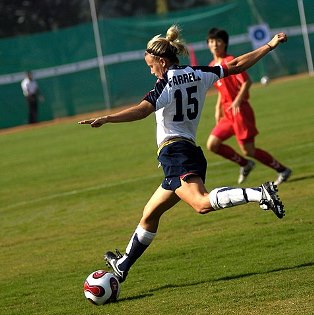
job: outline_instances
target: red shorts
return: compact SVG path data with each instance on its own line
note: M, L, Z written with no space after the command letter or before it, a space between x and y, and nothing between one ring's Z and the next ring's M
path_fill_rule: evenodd
M224 141L233 136L235 136L239 144L254 142L255 136L259 133L256 127L255 118L253 110L249 104L245 104L247 105L241 106L240 112L233 117L231 109L222 119L221 118L213 129L211 134L215 136L221 140Z

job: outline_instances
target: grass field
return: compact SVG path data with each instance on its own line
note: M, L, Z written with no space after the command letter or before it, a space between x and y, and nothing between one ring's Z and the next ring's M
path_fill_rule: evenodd
M163 172L157 168L154 116L135 123L106 125L98 129L78 125L75 120L50 126L45 125L23 131L0 135L1 154L0 158L1 172L0 180L1 286L0 315L23 314L80 314L183 314L196 315L200 314L229 315L314 314L314 242L313 238L314 182L314 120L313 97L314 78L305 77L273 82L267 87L254 86L251 92L251 100L255 110L260 134L257 139L257 146L263 147L294 170L290 181L280 186L280 195L286 207L286 217L280 221L270 212L264 212L254 203L201 216L181 202L162 218L159 233L150 247L133 267L126 282L122 284L119 302L99 307L88 303L83 294L83 283L88 274L95 270L105 268L102 258L104 251L118 248L123 251L140 218L143 206L161 181ZM207 187L211 189L220 186L235 185L238 173L238 166L206 152L208 160ZM204 147L208 133L212 126L215 96L210 96L201 121L197 142ZM244 186L256 186L265 181L275 179L276 173L258 163Z

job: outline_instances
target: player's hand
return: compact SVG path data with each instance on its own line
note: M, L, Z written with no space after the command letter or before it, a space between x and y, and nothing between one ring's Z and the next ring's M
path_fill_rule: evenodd
M99 117L97 118L93 118L85 120L80 121L77 123L82 124L90 124L92 128L93 127L100 127L104 124L106 123L106 117Z
M233 116L237 115L240 111L240 107L241 103L237 100L236 99L228 109L229 112L231 109Z
M284 33L279 33L277 34L273 37L271 41L268 42L268 44L271 48L272 49L276 48L280 43L281 43L287 42L288 39L286 34Z

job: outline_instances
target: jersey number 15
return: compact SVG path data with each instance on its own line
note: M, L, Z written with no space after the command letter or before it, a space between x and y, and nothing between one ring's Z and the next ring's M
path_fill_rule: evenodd
M173 118L173 121L182 121L184 120L184 116L183 107L186 108L186 114L189 120L191 120L195 119L198 115L199 106L198 100L197 98L192 96L192 94L197 92L197 86L186 87L187 99L187 104L185 105L193 105L191 106L184 106L183 101L182 92L179 88L174 92L174 96L176 100L176 113Z

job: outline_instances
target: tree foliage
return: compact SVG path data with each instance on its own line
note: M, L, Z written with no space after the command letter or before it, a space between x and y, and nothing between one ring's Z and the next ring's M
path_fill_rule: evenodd
M49 31L91 21L89 0L0 0L0 38ZM212 3L219 3L228 1L226 0L152 0L148 1L128 0L94 0L97 12L99 18L111 18L127 16L138 16L156 13L157 2L163 1L168 10L172 11L194 7Z
M0 0L0 37L8 37L32 33L48 31L64 27L70 26L90 20L90 15L88 1L74 0L42 0L38 1L32 0Z

